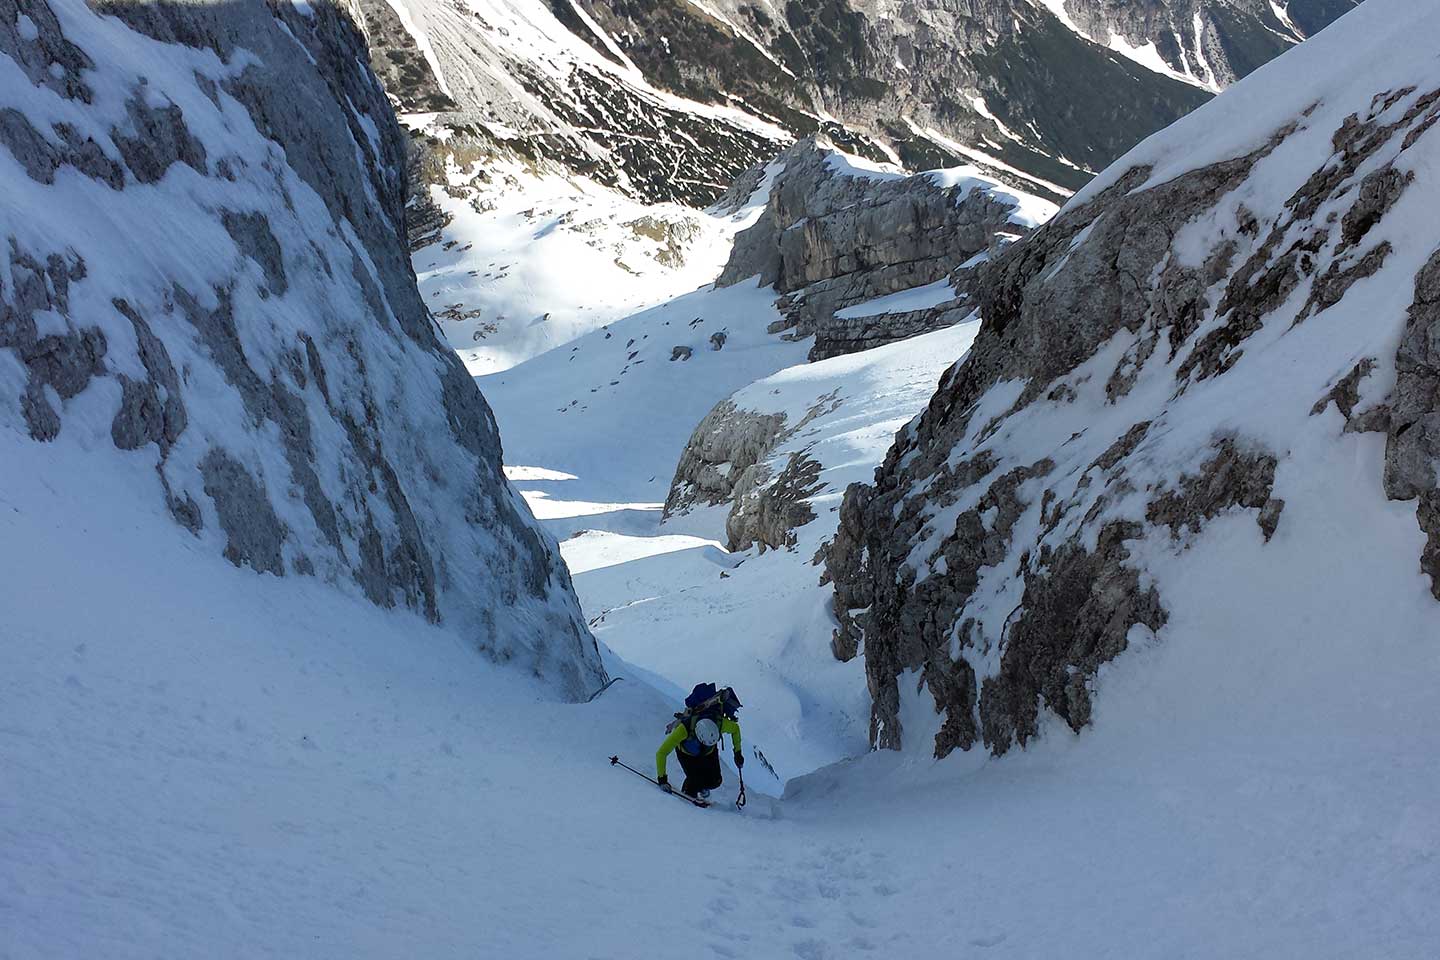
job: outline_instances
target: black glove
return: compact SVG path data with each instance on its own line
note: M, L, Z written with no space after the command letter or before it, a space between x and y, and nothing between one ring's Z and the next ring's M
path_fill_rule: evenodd
M672 793L673 789L668 781L668 777L662 775L657 782L661 790L667 793Z
M736 751L733 756L736 769L743 768L744 763L744 759L743 755L740 751Z

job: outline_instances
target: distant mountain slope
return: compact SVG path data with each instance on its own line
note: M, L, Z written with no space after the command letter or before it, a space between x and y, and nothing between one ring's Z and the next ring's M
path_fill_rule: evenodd
M1325 26L1360 2L1354 0L1119 0L1039 0L1079 34L1153 70L1214 91L1223 89Z
M636 198L703 204L717 197L731 178L791 139L821 133L851 153L922 169L972 162L1022 188L1062 196L1144 136L1194 108L1230 80L1298 41L1305 31L1263 7L1264 17L1214 0L1167 0L1145 13L1086 6L1081 25L1054 0L946 0L921 7L814 0L763 3L603 0L549 0L545 5L503 0L358 0L386 87L405 112L423 114L444 155L512 157L585 176Z
M0 487L33 495L27 510L66 512L60 484L34 483L60 470L105 505L123 531L132 515L168 514L176 537L273 577L311 576L381 607L407 607L499 660L517 661L570 697L590 692L604 676L559 557L502 475L500 442L490 409L436 329L417 292L403 237L405 142L346 7L335 4L0 2L0 233L9 238L0 280Z
M1349 0L1294 0L1295 18L1271 0L949 0L920 4L875 0L717 0L655 3L630 0L549 0L551 11L600 54L639 71L652 83L698 102L741 105L800 136L812 132L815 117L832 118L860 136L874 140L913 170L989 160L1072 189L1085 181L1081 169L1098 170L1136 142L1311 34L1354 4Z
M546 172L570 172L647 202L674 200L701 207L720 194L736 173L774 154L790 137L784 128L722 102L711 106L686 100L650 83L638 69L596 38L596 51L536 0L465 0L358 0L370 37L372 53L391 95L405 114L436 114L414 119L444 145L437 152L454 157L463 168L473 160L516 159ZM572 7L567 23L582 29Z
M981 270L975 287L985 322L968 356L948 372L925 412L901 432L872 483L850 489L827 566L835 584L836 656L864 658L873 697L872 743L946 753L983 745L997 754L1030 741L1050 717L1082 729L1103 703L1106 664L1131 647L1177 647L1176 658L1203 661L1206 650L1244 637L1253 663L1217 664L1200 678L1220 691L1252 681L1234 671L1300 677L1350 717L1386 707L1345 698L1353 676L1417 661L1440 634L1440 509L1435 343L1440 324L1440 230L1432 213L1440 201L1440 78L1432 38L1440 34L1440 7L1401 0L1369 0L1320 36L1293 50L1121 159L1039 230ZM1229 707L1264 712L1248 690Z
M612 2L608 0L358 0L375 67L412 134L409 228L426 298L472 373L493 372L706 281L732 230L692 211L716 200L748 169L762 166L798 138L816 136L857 157L915 171L967 165L1012 189L1058 203L1134 142L1205 101L1217 84L1169 68L1157 56L1126 56L1090 39L1068 14L1032 0L938 1L919 8L833 2ZM1142 48L1141 33L1179 22L1182 0L1172 0L1124 34ZM1276 51L1294 42L1302 30L1258 28Z

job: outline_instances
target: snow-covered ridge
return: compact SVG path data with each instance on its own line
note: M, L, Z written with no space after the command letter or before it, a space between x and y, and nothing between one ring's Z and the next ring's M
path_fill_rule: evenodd
M1123 158L1046 225L979 270L974 289L985 323L969 355L947 374L925 413L899 436L872 484L851 491L830 556L840 656L864 655L873 697L872 742L942 755L982 745L999 754L1052 728L1135 722L1133 702L1106 703L1109 663L1134 647L1149 652L1166 713L1146 720L1182 736L1239 726L1270 731L1321 723L1371 732L1407 729L1423 695L1417 683L1440 628L1440 526L1437 522L1434 349L1440 269L1436 166L1440 153L1440 62L1427 38L1440 31L1440 9L1393 0L1372 0ZM1290 678L1290 708L1278 718L1256 676ZM1373 677L1384 708L1356 689L1356 677ZM1310 668L1315 649L1325 650L1324 668Z
M40 476L81 450L94 495L113 505L115 518L160 512L173 518L173 533L267 576L312 576L382 607L408 607L495 658L520 661L566 695L588 693L604 676L558 555L501 474L499 439L489 409L453 353L441 341L416 289L404 242L404 141L346 8L335 3L90 6L80 0L18 5L0 1L0 232L10 237L0 290L0 471ZM57 492L47 509L66 510Z

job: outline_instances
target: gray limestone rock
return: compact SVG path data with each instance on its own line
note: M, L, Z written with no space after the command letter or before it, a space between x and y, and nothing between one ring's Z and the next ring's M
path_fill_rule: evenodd
M982 744L997 754L1030 740L1047 711L1078 731L1090 721L1096 672L1138 637L1161 635L1170 618L1163 585L1148 577L1135 547L1186 552L1202 530L1236 513L1254 518L1261 550L1293 521L1276 481L1288 451L1245 435L1243 414L1228 416L1208 435L1168 417L1173 405L1204 380L1231 377L1245 352L1347 304L1365 278L1392 269L1396 244L1375 237L1388 212L1405 202L1409 178L1394 172L1396 154L1414 148L1440 115L1440 92L1411 89L1384 92L1333 131L1331 155L1290 175L1299 186L1289 198L1252 211L1246 178L1303 127L1287 123L1250 154L1201 167L1152 185L1146 167L1130 169L964 279L959 288L980 309L985 322L970 353L947 373L926 411L900 434L871 484L851 486L825 560L838 625L831 648L841 660L863 654L872 703L872 743L877 747L908 745L899 707L912 684L933 699L939 718L935 755ZM1416 500L1418 522L1428 538L1418 566L1434 580L1440 573L1440 362L1440 255L1437 251L1419 272L1389 396L1377 397L1370 375L1385 358L1348 356L1313 412L1335 405L1349 430L1381 430L1387 438L1383 489L1391 499ZM1053 429L1056 422L1076 424L1038 463L1025 440ZM1206 248L1175 249L1187 227L1208 238ZM1078 422L1070 408L1081 401L1106 414ZM1124 407L1132 426L1118 427L1109 410Z
M247 213L227 210L222 212L222 223L241 252L259 265L265 276L269 293L283 295L288 289L283 250L273 232L265 215L260 213Z
M667 518L687 511L697 505L712 505L732 501L736 489L754 485L754 474L758 466L775 447L785 429L784 414L760 414L739 409L731 400L720 402L697 426L681 455L664 508L664 514Z
M1266 531L1265 540L1271 539L1279 516L1280 506L1272 506L1271 493L1277 461L1271 453L1244 451L1234 439L1226 437L1213 444L1214 455L1204 463L1197 474L1180 476L1174 489L1165 489L1147 505L1146 519L1150 524L1167 527L1172 538L1180 539L1186 530L1197 531L1222 511L1238 506L1262 511L1257 520Z
M964 185L944 187L928 176L876 180L836 167L832 150L806 139L777 158L785 167L774 179L767 207L756 223L739 234L717 285L732 285L759 273L761 285L773 286L783 296L778 305L787 322L776 329L793 338L817 337L810 359L824 359L943 328L965 318L971 311L963 294L957 292L955 302L917 311L890 312L846 320L835 315L847 307L947 278L978 255L995 253L1030 229L1014 220L1014 207L990 193Z
M1421 568L1430 578L1434 595L1440 601L1440 470L1436 470L1440 460L1440 250L1436 250L1416 277L1414 299L1408 314L1405 333L1395 357L1397 382L1390 396L1384 478L1385 493L1392 500L1418 500L1418 520L1428 539L1421 558Z
M283 576L285 571L280 550L288 532L275 513L264 485L223 449L213 448L199 464L204 480L204 489L215 505L220 525L228 540L223 555L236 565L249 565L257 571Z
M173 103L160 108L150 104L145 91L138 91L127 103L128 128L112 130L111 135L129 171L138 182L147 184L159 181L174 163L185 163L203 175L207 173L204 145L188 130L183 112Z
M455 354L442 342L418 292L407 249L407 141L374 74L349 0L315 0L305 13L288 4L97 0L66 15L86 19L83 43L105 43L106 85L89 87L91 58L43 2L0 0L0 64L14 63L20 86L0 89L0 150L18 162L18 182L0 185L21 206L0 205L0 231L0 398L18 407L15 455L77 427L74 410L101 411L109 434L93 452L97 479L110 458L139 458L155 468L154 495L183 529L239 566L278 576L311 576L378 605L403 608L449 629L495 660L517 662L571 698L589 694L606 676L556 546L535 524L503 473L499 436L488 406ZM89 202L115 202L106 222L118 230L140 203L166 229L137 229L130 245L70 217L7 225L5 213L78 188ZM74 123L38 130L31 85L67 98Z
M697 426L683 452L668 494L663 516L668 519L699 506L729 504L726 526L727 548L732 551L794 548L798 539L793 531L816 518L810 501L820 490L821 465L804 445L778 462L777 449L803 432L817 416L838 410L842 401L833 393L821 398L793 425L782 412L766 413L739 408L731 398L720 402Z

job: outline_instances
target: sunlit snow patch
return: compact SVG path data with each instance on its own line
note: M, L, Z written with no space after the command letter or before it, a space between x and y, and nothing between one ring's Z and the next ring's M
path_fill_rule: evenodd
M948 279L943 279L933 283L897 292L846 308L836 313L838 319L849 319L891 313L901 313L928 309L955 299L956 294Z
M698 548L706 549L708 559L726 566L734 566L728 555L719 541L687 535L635 536L605 531L585 530L561 544L561 552L572 574L577 575L637 560Z
M579 479L575 475L541 467L529 466L504 466L504 472L506 477L513 482L520 481L567 481Z

